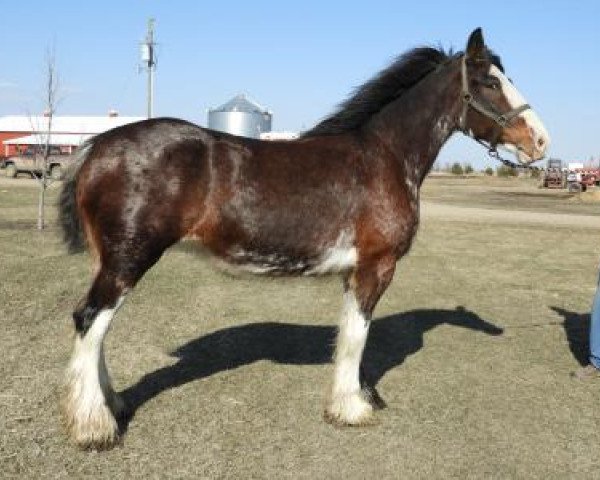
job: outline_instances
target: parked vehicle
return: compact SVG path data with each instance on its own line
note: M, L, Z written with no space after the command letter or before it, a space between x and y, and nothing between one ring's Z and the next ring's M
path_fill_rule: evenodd
M582 191L586 191L588 187L600 186L600 168L585 168L583 163L571 162L566 164L559 159L549 159L545 170L542 177L542 186L545 188L568 188L569 192Z
M20 173L27 173L33 176L38 176L42 174L44 169L44 164L46 164L46 173L54 179L61 179L72 161L72 155L64 154L57 148L52 147L46 163L44 162L43 155L33 150L28 150L19 155L11 156L5 158L0 166L5 170L5 177L14 178Z
M542 184L544 188L565 188L567 184L567 178L566 173L563 168L563 162L559 159L548 159L546 168L543 174L542 179Z
M575 192L586 191L587 185L582 182L582 177L581 173L576 172L572 171L567 176L567 186L569 192Z
M600 169L576 169L571 171L570 171L567 177L567 184L569 192L578 191L586 191L588 187L600 185Z

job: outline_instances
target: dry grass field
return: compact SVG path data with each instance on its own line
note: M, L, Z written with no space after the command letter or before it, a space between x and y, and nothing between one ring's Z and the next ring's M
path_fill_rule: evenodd
M0 179L0 478L266 478L271 479L404 478L594 478L600 469L600 381L580 384L568 375L585 360L590 306L600 254L600 205L557 192L540 190L526 180L429 178L424 185L422 226L410 253L399 265L395 279L376 310L365 357L365 368L389 407L377 413L379 424L368 428L339 429L322 422L322 406L332 369L329 360L341 303L341 286L338 278L280 279L245 276L233 278L182 247L173 248L141 282L118 315L106 345L107 358L116 389L122 392L134 412L120 447L104 453L79 452L65 440L57 406L62 374L70 355L72 339L71 309L88 286L90 271L87 255L68 256L60 241L53 208L47 209L52 225L44 234L34 230L37 190L29 179ZM53 187L49 201L55 201L58 189Z

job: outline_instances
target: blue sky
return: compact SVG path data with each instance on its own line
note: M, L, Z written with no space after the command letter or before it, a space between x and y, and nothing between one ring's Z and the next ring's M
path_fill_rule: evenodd
M0 115L36 113L42 110L44 57L48 48L54 45L63 93L58 115L103 115L112 107L124 115L145 115L145 76L138 73L139 43L143 40L148 17L155 17L158 48L154 114L181 117L205 126L207 109L222 104L237 93L244 92L274 112L274 130L297 130L309 127L332 110L358 86L407 49L424 44L463 49L469 32L481 25L488 45L501 55L508 74L542 118L552 137L551 155L571 161L586 161L600 156L600 2L591 0L569 1L506 0L501 2L458 1L311 1L177 1L123 0L23 2L5 2L0 30ZM478 146L456 134L441 153L440 162L465 161L480 167L492 163Z

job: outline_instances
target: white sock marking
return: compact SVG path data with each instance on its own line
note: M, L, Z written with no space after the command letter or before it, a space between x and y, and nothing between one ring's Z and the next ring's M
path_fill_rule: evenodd
M76 429L75 440L84 443L90 439L113 435L116 428L116 423L109 409L108 403L111 399L106 398L106 394L112 395L113 391L104 360L103 343L104 338L109 329L112 319L125 298L121 296L114 308L100 311L94 320L91 327L83 338L76 337L74 353L67 371L67 385L69 390L67 394L67 414L72 425ZM105 429L99 433L94 429Z
M332 397L327 412L335 421L350 424L358 424L368 421L372 412L372 407L361 395L361 391L359 375L359 368L369 328L369 323L361 311L356 298L353 292L349 291L344 294L344 306L338 334L336 349L334 359L335 365Z
M360 391L359 374L359 367L367 337L369 327L369 323L361 311L353 291L347 291L344 295L344 303L342 317L339 328L338 337L335 355L335 362L336 366L334 384L334 393L339 393L343 394L354 393Z

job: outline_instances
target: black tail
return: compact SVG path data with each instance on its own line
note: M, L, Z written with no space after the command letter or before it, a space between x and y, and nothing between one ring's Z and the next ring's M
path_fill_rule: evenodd
M76 177L74 176L65 181L60 195L59 212L59 221L62 227L63 233L63 239L67 246L69 253L74 253L81 252L84 247L81 225L77 209L75 196L76 192Z
M67 246L68 252L72 254L83 251L85 246L83 236L82 227L76 202L77 177L77 173L81 165L87 156L92 143L86 143L79 148L77 156L71 172L67 176L66 180L64 181L59 201L59 222L63 231L63 239Z

